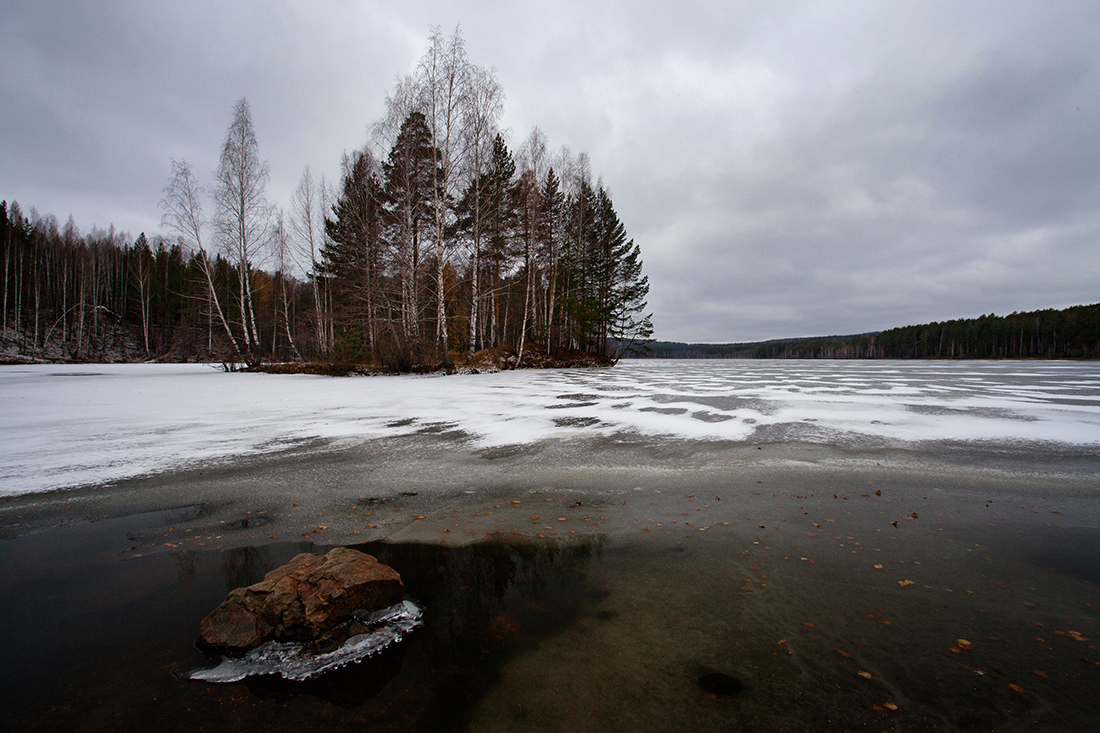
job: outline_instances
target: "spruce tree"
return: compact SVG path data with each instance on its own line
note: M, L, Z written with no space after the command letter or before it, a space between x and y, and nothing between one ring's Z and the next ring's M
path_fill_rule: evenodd
M379 179L377 163L368 151L357 151L345 160L341 193L333 207L333 216L324 221L329 240L322 249L323 271L332 277L342 330L354 329L358 340L365 342L372 361L379 360L378 312L380 305L380 282L384 257L383 225L385 196Z
M433 187L436 177L433 170L437 156L431 144L431 135L423 114L413 111L405 118L392 150L383 166L387 213L387 228L390 240L395 245L395 263L400 283L400 325L398 336L402 362L410 365L414 355L420 352L421 316L421 249L425 232L429 232L433 213Z

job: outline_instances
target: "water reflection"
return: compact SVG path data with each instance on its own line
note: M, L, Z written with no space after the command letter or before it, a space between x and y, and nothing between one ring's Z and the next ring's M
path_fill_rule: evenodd
M200 620L224 598L229 589L254 583L301 551L325 553L330 547L296 543L123 559L102 552L86 554L72 548L83 561L77 568L65 558L36 552L50 538L40 535L25 540L38 559L32 578L0 584L11 649L23 651L0 677L0 729L78 729L91 717L111 721L111 728L145 728L150 720L175 721L179 729L302 729L320 726L341 729L352 725L384 730L459 730L507 658L569 625L601 591L588 581L589 569L601 554L602 540L589 538L571 545L485 544L456 548L422 545L367 544L356 547L400 571L408 594L425 608L424 626L375 657L300 684L270 677L220 685L178 680L168 673L191 653ZM17 613L17 598L29 598L34 589L49 589L50 613ZM58 637L59 619L81 618L79 635ZM23 539L8 543L9 554L19 554ZM80 538L95 547L104 539L91 536ZM97 593L108 593L112 603L103 604Z
M401 643L366 661L299 684L271 676L247 679L244 685L257 699L287 702L299 696L317 698L346 709L370 708L368 714L388 710L383 717L400 729L457 725L471 703L495 676L496 665L507 656L562 628L583 611L588 600L601 594L586 582L588 567L601 552L602 539L589 537L569 545L540 545L521 543L486 543L457 548L433 545L369 543L354 547L399 570L408 594L425 608L424 624ZM236 553L223 559L223 569L239 570L248 561L256 573L271 566L259 553Z
M269 548L248 546L222 552L221 566L227 592L239 587L248 586L261 581L266 573L275 567Z

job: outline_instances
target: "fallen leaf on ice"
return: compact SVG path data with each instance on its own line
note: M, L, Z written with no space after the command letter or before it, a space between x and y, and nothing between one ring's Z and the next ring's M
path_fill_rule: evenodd
M1037 669L1033 669L1032 672L1035 675L1045 678L1049 677L1048 676L1046 672L1042 670Z
M883 569L883 565L881 564L875 564L873 567L876 569Z
M804 622L803 625L811 628L815 627L815 624L812 622Z
M898 584L903 587L914 584L914 581L912 581L907 579L905 580L898 581Z
M893 711L897 711L898 709L897 705L893 703L883 703L883 707L889 710Z
M1015 692L1023 694L1024 688L1017 684L1013 683L1009 683L1009 688Z
M839 654L847 658L850 658L854 655L850 652L845 650L841 650L839 649L837 650L836 650Z
M872 677L871 673L861 670L857 672L858 675L866 679L872 679Z
M965 639L957 639L958 646L965 650L971 649L971 642Z
M1080 632L1076 631L1068 631L1068 635L1076 641L1083 642L1089 640L1083 636Z

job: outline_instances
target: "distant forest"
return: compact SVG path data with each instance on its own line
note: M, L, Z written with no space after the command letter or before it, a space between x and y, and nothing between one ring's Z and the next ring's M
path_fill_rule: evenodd
M962 319L895 328L880 332L856 335L726 344L694 344L655 341L650 343L648 357L657 358L861 359L979 359L1002 358L1100 358L1100 304L1010 314L1003 317L991 314L971 319Z
M113 229L82 234L71 217L65 224L5 202L0 213L0 265L3 277L0 344L7 356L84 361L213 360L249 363L302 360L373 364L396 370L448 367L484 349L510 350L522 364L525 349L545 354L583 352L615 359L652 335L640 249L629 237L602 182L593 183L587 154L549 150L546 136L536 127L514 153L499 128L504 96L493 72L469 62L459 32L446 39L435 29L424 57L386 99L386 116L374 125L372 143L344 156L337 186L313 179L307 167L286 211L268 202L265 193L270 168L261 158L247 100L237 102L209 192L185 161L174 161L162 202L164 235L130 237Z

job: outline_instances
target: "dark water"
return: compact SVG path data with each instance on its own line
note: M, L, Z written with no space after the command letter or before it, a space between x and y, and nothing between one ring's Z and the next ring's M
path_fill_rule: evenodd
M642 539L586 537L559 541L484 542L465 547L371 543L357 546L400 570L409 596L425 607L425 625L379 656L303 684L263 677L222 685L176 679L172 670L192 656L198 623L234 587L250 584L301 551L325 552L329 546L296 542L140 556L135 540L146 528L193 519L186 509L69 526L0 542L0 649L0 730L822 730L1091 730L1100 722L1100 532L1089 527L996 517L998 522L931 520L948 507L934 507L895 526L878 517L879 498L839 499L817 516L747 520L703 532L690 525Z
M254 582L301 551L323 553L330 548L306 543L281 543L258 547L128 558L126 534L163 521L162 512L51 531L0 544L0 645L7 659L0 667L0 729L163 730L337 730L456 730L465 727L476 698L494 679L500 661L515 650L534 644L583 613L589 597L600 592L585 581L586 570L600 550L598 541L578 543L569 547L489 544L450 549L437 546L365 544L357 547L400 569L408 594L426 608L425 626L378 656L302 684L265 676L227 685L178 680L172 673L178 662L193 656L198 622L233 588Z

